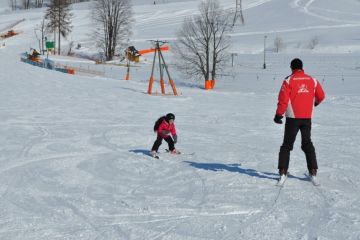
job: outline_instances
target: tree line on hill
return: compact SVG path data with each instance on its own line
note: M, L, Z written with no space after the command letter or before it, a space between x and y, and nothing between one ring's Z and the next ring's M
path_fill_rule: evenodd
M105 60L112 60L119 48L123 47L131 32L132 14L132 9L130 4L130 0L94 0L92 4L92 14L93 31L92 35L97 47L99 48L105 57ZM44 17L39 25L36 26L35 31L36 36L39 41L39 47L41 52L45 51L44 47L47 37L52 38L55 46L56 46L55 52L59 54L61 53L61 39L64 38L66 39L73 30L72 22L73 14L71 11L71 5L75 0L49 0ZM76 2L82 1L81 0L77 0ZM54 37L48 37L52 35Z
M198 12L185 17L181 26L177 33L177 39L172 43L175 56L175 65L183 74L191 79L204 80L214 80L222 74L226 64L232 55L228 52L231 47L230 35L235 26L235 22L237 15L230 9L225 10L221 5L219 0L201 0L198 8ZM132 26L134 22L131 0L92 0L91 2L92 39L99 50L99 54L104 57L100 60L105 61L111 60L117 55L123 55L125 50L131 41ZM66 39L73 30L72 21L73 14L71 11L71 4L79 2L84 2L89 0L10 0L10 2L16 6L17 1L25 4L24 8L31 6L46 6L46 11L43 20L35 29L35 33L39 42L40 51L45 52L44 48L45 38L51 36L57 49L57 53L61 53L61 38ZM274 41L274 52L278 52L285 48L285 43L281 37L277 36ZM314 49L319 41L317 37L313 37L308 45L308 49ZM70 53L74 43L70 41L68 54ZM241 12L242 23L244 26L244 17ZM241 0L237 0L237 6L241 4Z
M49 5L51 1L47 0L9 0L9 5L12 10L26 9L37 8L41 8ZM87 2L92 0L67 0L68 2L72 3Z
M233 13L222 8L219 0L202 0L199 5L198 9L198 13L186 17L180 29L178 30L177 39L174 43L174 52L177 57L176 65L180 71L191 78L208 80L217 78L224 67L228 57L228 50L230 46L229 36L234 26L234 22ZM94 42L104 56L104 60L112 60L116 54L122 53L129 43L131 35L131 28L134 22L131 4L131 0L94 0L92 3L92 10L93 36ZM39 40L39 45L42 49L44 45L44 38L50 34L56 43L58 53L61 53L61 38L67 38L74 28L71 26L73 14L71 11L71 5L75 0L48 0L46 4L47 8L44 18L35 31Z

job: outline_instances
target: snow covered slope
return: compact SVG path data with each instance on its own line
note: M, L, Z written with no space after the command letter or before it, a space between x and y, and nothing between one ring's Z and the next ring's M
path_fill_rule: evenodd
M206 92L199 87L197 79L184 79L173 67L172 52L166 54L180 97L147 96L146 92L151 59L131 71L131 81L123 81L127 69L117 66L100 66L99 71L107 71L105 76L68 75L31 66L19 61L20 53L38 45L32 29L42 18L44 9L0 13L0 29L20 19L26 19L14 28L24 33L6 40L5 48L0 48L0 239L23 240L68 239L145 240L166 239L177 240L224 239L360 239L360 164L359 160L360 124L359 42L360 2L356 0L329 1L323 0L244 0L246 25L237 27L232 34L233 47L231 51L239 54L235 57L234 68L229 65L226 76L218 78L215 91ZM290 72L289 63L294 56L303 59L305 71L319 79L328 95L325 102L316 108L313 123L313 141L318 155L320 187L314 187L306 178L306 161L300 146L299 135L291 156L290 171L292 175L283 188L276 187L278 151L283 137L283 125L276 125L272 121L282 80ZM184 16L196 14L198 1L165 1L156 5L141 0L133 2L136 21L132 41L139 48L149 47L148 39L174 39ZM162 153L159 161L146 155L156 137L152 131L155 120L168 112L175 112L179 141L176 147L186 154L177 156ZM74 31L67 41L81 42L85 51L95 51L89 34L91 28L89 5L85 4L74 5ZM279 35L287 45L280 53L273 53L273 40ZM264 36L267 35L266 70L262 69ZM312 51L306 46L315 35L320 41ZM235 1L226 0L222 1L224 8L233 7ZM62 58L70 64L80 64L78 60ZM160 89L156 81L155 90ZM163 143L161 151L167 146Z

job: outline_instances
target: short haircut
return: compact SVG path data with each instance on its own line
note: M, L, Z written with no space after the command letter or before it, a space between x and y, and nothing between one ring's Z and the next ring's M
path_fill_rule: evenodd
M302 61L298 58L296 58L292 60L290 66L292 70L299 69L303 69L303 65Z

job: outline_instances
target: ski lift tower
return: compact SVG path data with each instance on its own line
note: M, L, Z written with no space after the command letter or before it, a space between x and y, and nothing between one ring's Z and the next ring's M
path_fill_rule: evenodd
M178 95L176 89L175 85L170 75L167 64L166 63L161 50L161 46L167 43L166 41L151 40L155 47L154 57L152 66L152 70L149 82L148 89L147 93L150 95L152 94L152 87L154 80L154 71L157 60L156 58L158 54L158 60L160 72L160 79L161 93L165 95L165 87L163 66L165 69L165 71L169 79L169 82L172 88L173 92L174 95Z
M236 0L236 6L235 13L233 21L233 28L235 25L239 18L240 19L243 26L245 23L245 22L242 10L242 0Z

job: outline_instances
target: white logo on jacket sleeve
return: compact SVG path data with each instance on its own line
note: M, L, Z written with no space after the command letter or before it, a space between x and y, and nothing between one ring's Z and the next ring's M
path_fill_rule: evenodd
M299 86L298 93L309 93L309 92L308 88L306 84L302 84Z

